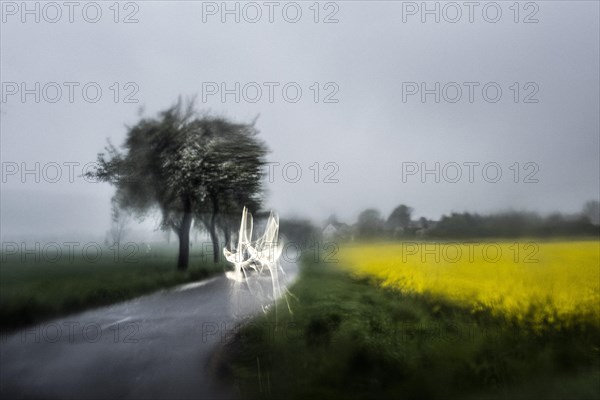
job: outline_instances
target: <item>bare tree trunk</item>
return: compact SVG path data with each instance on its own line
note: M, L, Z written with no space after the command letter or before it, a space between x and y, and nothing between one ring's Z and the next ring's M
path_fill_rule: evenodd
M223 227L224 233L225 245L228 246L232 245L231 244L231 229L228 223L230 221L226 221L225 224L224 229Z
M210 227L209 229L212 243L213 251L213 259L214 263L218 263L220 258L220 253L218 237L216 223L219 210L216 196L212 196L213 210L210 223Z
M179 238L179 253L177 266L178 270L182 271L187 270L189 263L190 235L190 231L192 220L192 211L191 202L189 198L185 198L184 201L184 213L178 234Z

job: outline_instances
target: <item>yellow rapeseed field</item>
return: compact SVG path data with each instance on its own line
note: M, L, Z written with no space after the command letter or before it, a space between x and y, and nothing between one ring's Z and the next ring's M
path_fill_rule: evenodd
M600 323L600 241L525 242L501 242L412 242L369 244L350 244L341 247L339 257L340 264L359 276L372 276L380 280L383 286L396 288L404 292L438 296L475 310L488 309L496 315L503 315L538 326L547 325L569 326L583 320L595 325Z

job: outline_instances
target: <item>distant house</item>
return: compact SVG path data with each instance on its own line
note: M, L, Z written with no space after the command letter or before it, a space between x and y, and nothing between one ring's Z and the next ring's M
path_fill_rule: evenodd
M322 235L325 240L346 240L352 238L352 230L350 226L344 223L334 222L329 222L322 231Z
M435 229L439 221L427 220L423 218L422 217L415 225L415 235L420 238L425 237L434 229Z
M333 237L337 234L338 230L332 223L330 223L323 229L322 234L324 238L329 238Z
M422 217L417 220L411 220L404 226L391 226L388 223L386 227L390 236L394 238L409 237L415 236L418 237L423 237L427 236L432 229L437 225L438 221L428 220Z

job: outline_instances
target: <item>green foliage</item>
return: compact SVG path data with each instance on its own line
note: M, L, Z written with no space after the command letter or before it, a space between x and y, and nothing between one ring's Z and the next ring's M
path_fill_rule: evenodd
M410 224L411 220L412 208L405 205L400 205L394 209L388 218L386 224L388 229L394 230L401 229L405 229Z
M109 143L105 152L98 155L98 169L88 175L115 185L117 189L117 198L121 206L142 215L157 206L163 212L163 226L178 228L177 223L186 207L186 200L190 201L195 212L200 213L213 207L208 203L216 198L223 203L222 209L235 204L240 209L247 203L256 208L260 203L262 169L267 151L264 143L256 138L258 132L253 125L233 123L221 117L198 116L193 109L194 103L190 102L185 109L180 99L176 105L160 113L157 118L146 118L129 128L124 146L124 152L120 152L116 147Z
M359 214L357 223L358 233L362 238L376 237L381 235L383 231L383 221L381 217L381 213L375 209L366 209Z

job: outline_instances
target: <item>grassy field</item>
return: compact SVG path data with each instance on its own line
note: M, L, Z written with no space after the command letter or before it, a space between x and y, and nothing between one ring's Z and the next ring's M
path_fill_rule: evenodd
M370 263L368 274L360 269L360 264L319 264L304 260L299 280L290 290L298 298L290 300L293 314L282 312L265 314L239 330L234 340L226 346L224 364L230 365L225 374L246 398L336 398L340 399L417 398L421 399L452 398L502 399L511 398L565 398L588 399L600 397L600 329L594 321L587 319L572 320L572 324L529 324L488 307L473 312L473 305L426 290L399 290L399 286L386 283L384 274L372 272L377 269ZM346 259L348 249L342 249L339 260ZM363 250L371 252L373 244Z
M223 265L214 265L211 260L206 260L199 254L191 253L189 270L181 273L175 269L177 250L173 248L156 246L148 255L139 251L135 254L128 249L117 257L107 248L103 249L102 256L92 263L93 255L85 258L82 252L73 252L73 257L69 258L65 254L57 260L53 260L54 254L29 254L24 257L20 254L9 255L3 254L0 272L0 323L2 329L8 330L32 324L46 319L96 306L104 305L128 299L163 288L187 282L199 280L212 274L223 271Z

